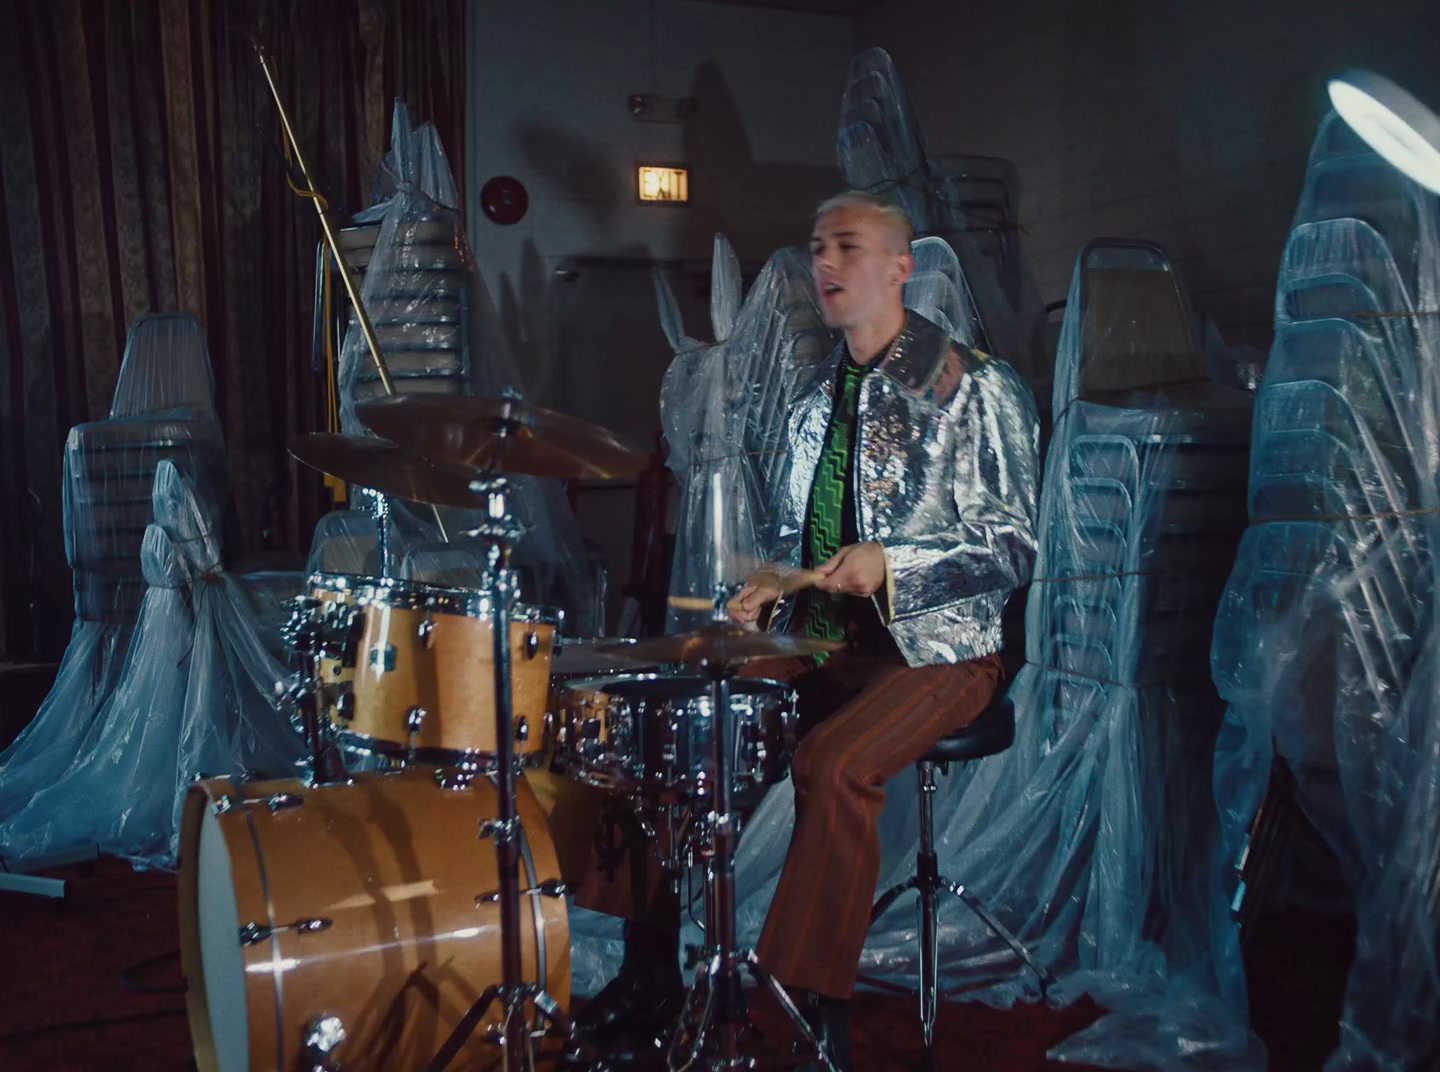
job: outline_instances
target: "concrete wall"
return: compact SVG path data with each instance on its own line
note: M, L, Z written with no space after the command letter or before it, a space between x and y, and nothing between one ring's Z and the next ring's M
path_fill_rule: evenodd
M536 402L599 423L648 448L659 428L658 398L661 378L673 355L660 329L649 267L654 260L688 262L670 271L691 334L709 339L707 261L715 232L726 232L746 265L756 267L778 247L805 241L814 204L840 187L833 151L840 99L856 39L853 20L798 12L678 0L475 0L470 6L467 213L472 248L494 306L499 332L516 356L526 393ZM582 488L576 506L583 533L601 546L610 563L613 592L628 580L634 507L633 488ZM636 161L683 162L691 168L691 207L636 205L632 172ZM531 203L525 219L508 228L491 223L482 213L478 196L487 178L511 174L527 186ZM628 113L627 98L637 92L698 99L700 111L681 126L639 122Z
M625 259L595 270L638 277L646 302L622 314L647 321L623 337L594 336L583 360L648 366L635 387L649 385L652 361L670 357L656 323L645 265L652 259L707 259L715 231L726 232L745 261L760 263L777 246L804 241L814 203L838 187L833 146L841 92L855 39L852 20L801 13L678 0L478 0L470 6L468 216L475 255L508 329L540 383L537 395L590 409L588 394L555 389L561 370L540 368L548 360L570 365L582 355L556 354L555 321L595 311L600 322L615 316L615 286L603 286L605 304L590 311L574 294L558 294L554 271L576 257ZM691 167L692 207L644 206L634 203L633 166L643 160L684 162ZM504 173L520 179L530 192L530 211L517 225L497 226L480 212L479 195L486 178ZM633 92L697 98L700 111L684 125L638 122L626 110ZM624 415L636 433L651 431L650 412ZM597 341L627 349L624 354L596 354ZM689 326L696 335L709 330L703 317Z
M1324 80L1351 66L1371 67L1440 108L1440 3L1429 0L1299 2L1295 0L1009 0L1003 3L896 0L877 4L859 19L861 43L887 47L910 91L931 151L1005 156L1019 164L1027 252L1045 300L1064 298L1076 252L1087 239L1102 235L1154 238L1176 259L1199 306L1214 315L1228 339L1268 344L1275 271L1301 184L1310 141L1328 106Z

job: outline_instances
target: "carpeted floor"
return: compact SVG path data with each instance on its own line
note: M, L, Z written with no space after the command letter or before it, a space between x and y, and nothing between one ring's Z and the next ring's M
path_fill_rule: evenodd
M64 902L0 892L0 1068L7 1072L184 1072L190 1047L179 968L174 876L160 873L136 873L121 861L106 859L53 872L72 880ZM1030 1006L1002 1012L976 1005L954 1004L943 1007L938 1024L939 1068L981 1072L1081 1071L1075 1066L1047 1062L1043 1054L1052 1043L1091 1022L1099 1013L1092 1005L1059 1011ZM923 1067L921 1042L913 998L887 997L861 998L855 1007L855 1063L857 1072L895 1072ZM768 1040L787 1037L777 1009L759 1009L757 1017Z

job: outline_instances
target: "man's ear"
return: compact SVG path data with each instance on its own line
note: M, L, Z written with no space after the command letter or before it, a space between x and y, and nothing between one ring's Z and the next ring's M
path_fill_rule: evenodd
M915 266L915 258L912 252L907 252L896 254L896 267L897 271L896 280L897 285L902 285L910 279L913 274Z

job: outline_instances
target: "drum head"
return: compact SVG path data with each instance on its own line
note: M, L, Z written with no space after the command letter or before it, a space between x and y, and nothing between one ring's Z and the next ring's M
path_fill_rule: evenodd
M206 807L201 820L195 880L198 936L203 966L203 1001L209 1018L217 1072L250 1072L249 1022L242 947L238 940L239 920L230 856L221 829L210 807Z

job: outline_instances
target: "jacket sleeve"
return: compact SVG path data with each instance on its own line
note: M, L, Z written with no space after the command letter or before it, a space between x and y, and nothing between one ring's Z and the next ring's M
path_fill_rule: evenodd
M1008 366L996 361L974 374L974 390L957 394L956 411L947 412L953 469L951 509L935 508L935 532L906 532L881 541L893 579L892 620L900 620L987 595L1002 601L1031 578L1037 547L1038 424L1032 392Z

